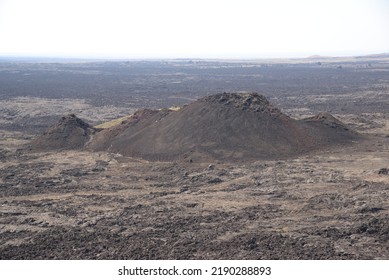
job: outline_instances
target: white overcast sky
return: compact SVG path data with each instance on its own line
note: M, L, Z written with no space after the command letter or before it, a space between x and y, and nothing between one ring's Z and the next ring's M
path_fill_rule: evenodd
M0 55L25 56L54 56L122 58L250 58L273 57L298 57L314 55L350 55L389 52L389 1L385 0L222 0L57 0L0 0Z

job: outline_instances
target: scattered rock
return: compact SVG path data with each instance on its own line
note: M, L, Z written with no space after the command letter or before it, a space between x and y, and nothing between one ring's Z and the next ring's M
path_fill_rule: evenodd
M185 206L189 208L193 208L197 206L199 204L197 203L184 203Z
M354 187L352 188L355 190L366 188L369 188L370 186L369 184L365 183L360 183L358 184Z
M359 213L374 213L384 210L384 208L380 207L364 207L357 212Z
M378 172L378 174L383 175L388 175L389 173L389 168L381 168Z
M209 184L215 184L223 182L223 180L217 177L215 178L213 178L209 180L208 181Z

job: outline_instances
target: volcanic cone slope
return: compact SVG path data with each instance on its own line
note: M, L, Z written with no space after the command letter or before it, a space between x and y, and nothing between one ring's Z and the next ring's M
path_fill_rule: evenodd
M271 105L264 96L254 93L225 93L206 97L190 104L177 111L160 110L150 113L145 117L137 118L113 133L99 132L87 147L93 150L106 150L124 155L140 157L151 160L168 160L180 158L191 158L229 160L260 159L273 159L294 156L317 148L323 145L329 145L349 142L357 138L357 134L351 131L339 121L327 114L300 121L290 118Z
M169 110L165 110L161 111L158 110L140 109L133 114L128 118L119 124L115 126L104 129L100 132L93 136L93 141L88 142L88 149L93 150L97 150L102 151L109 150L112 145L112 141L116 138L128 129L134 129L139 130L150 124L146 121L150 118L156 115L160 117L169 112Z
M42 135L32 141L29 146L29 149L33 151L67 150L78 149L83 148L85 145L98 130L94 128L82 120L77 117L73 114L69 114L71 115L63 116L58 123L52 126Z

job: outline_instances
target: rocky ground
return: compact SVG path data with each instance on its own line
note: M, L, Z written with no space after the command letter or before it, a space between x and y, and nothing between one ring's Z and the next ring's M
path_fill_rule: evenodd
M365 259L389 259L389 175L385 167L389 166L389 137L375 137L342 150L324 151L284 161L261 161L238 165L221 163L149 162L113 154L69 151L60 153L22 154L3 150L0 155L3 159L0 165L1 210L0 223L1 259Z
M117 97L117 103L92 105L82 96L75 95L65 99L59 97L68 94L69 86L62 86L41 97L39 92L48 74L42 72L42 85L24 87L25 91L16 96L17 89L14 79L1 85L0 116L0 259L389 259L389 126L387 64L378 63L369 68L343 64L342 70L322 64L320 75L316 77L316 69L291 66L248 68L254 76L239 76L235 70L219 76L213 81L196 67L196 87L187 87L196 93L202 84L204 92L211 86L224 89L225 78L231 80L231 87L237 87L237 80L241 79L242 90L251 90L250 80L271 94L270 101L288 115L299 119L315 115L321 111L328 111L352 128L366 136L348 147L327 148L285 160L262 160L254 162L224 163L215 161L193 162L186 161L154 162L103 152L71 151L30 153L20 152L20 148L65 114L73 113L92 124L96 124L132 113L146 99L142 99L143 93L136 97L139 102L132 107ZM82 88L85 79L81 77L72 89L77 94L89 90L94 93L94 80ZM142 78L133 90L144 89L146 76L139 75L128 80L130 84ZM184 79L180 88L181 95L191 99L195 94L185 95ZM178 94L169 86L164 89L169 96ZM153 78L157 87L161 89L160 75ZM69 79L72 83L79 74L74 73ZM107 90L115 89L116 82L112 82ZM36 91L35 96L26 96L30 90ZM4 69L1 79L8 78ZM287 97L276 97L283 93L288 93ZM31 83L36 83L36 78L31 76ZM256 76L257 70L265 76ZM129 90L123 86L123 93Z

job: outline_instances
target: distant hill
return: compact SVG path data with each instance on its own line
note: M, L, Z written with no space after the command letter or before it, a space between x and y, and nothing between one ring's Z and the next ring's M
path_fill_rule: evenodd
M331 56L313 55L305 58L304 60L312 60L316 61L320 60L328 62L332 62L351 61L357 61L378 60L384 60L389 59L389 53L383 53L379 54L374 54L358 56Z
M100 131L95 131L88 126L84 125L85 129L74 129L74 135L63 138L67 134L55 133L56 137L46 137L51 133L46 133L44 138L42 135L36 143L48 142L46 146L58 148L68 147L83 148L96 151L105 151L117 153L127 156L141 157L150 160L194 159L199 160L212 159L227 160L266 159L284 158L298 155L313 150L320 149L324 146L349 143L360 137L327 112L305 120L296 120L289 117L270 104L264 96L254 93L223 93L202 98L178 110L141 110L117 125ZM55 131L58 129L52 128L48 131Z
M363 56L356 56L356 58L373 58L382 59L389 58L389 53L382 53L380 54L374 54Z
M306 58L311 59L328 59L333 57L330 56L325 56L317 55L313 55Z

